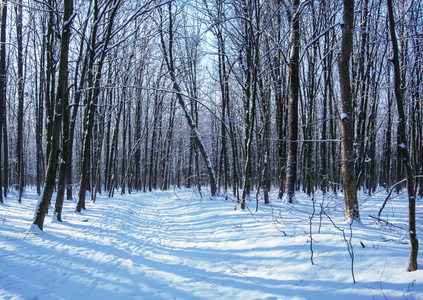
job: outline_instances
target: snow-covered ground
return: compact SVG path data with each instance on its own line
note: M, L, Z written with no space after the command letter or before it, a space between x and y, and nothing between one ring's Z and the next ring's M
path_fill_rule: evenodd
M272 194L273 203L266 206L260 202L259 212L255 213L255 197L249 204L250 210L241 211L239 205L230 199L202 197L191 190L183 190L117 195L113 198L99 195L96 203L87 202L87 210L80 214L74 213L75 203L69 200L65 204L62 223L52 221L51 214L47 216L43 231L39 235L28 232L32 222L37 198L35 191L28 189L19 205L16 196L11 193L0 209L0 299L243 299L423 299L423 271L406 272L409 250L407 227L407 200L405 194L390 200L382 214L383 219L394 225L378 222L368 215L376 216L387 194L384 190L369 198L361 192L360 197L362 224L354 223L352 227L352 239L349 223L343 221L343 200L341 196L315 194L315 213L312 219L313 201L304 194L297 193L298 203L292 206L276 201L276 194ZM423 202L419 199L417 209L418 238L423 235ZM351 237L355 285L352 275L352 259L347 247ZM311 238L314 266L311 262ZM423 268L420 255L418 268ZM310 238L310 217L312 233Z

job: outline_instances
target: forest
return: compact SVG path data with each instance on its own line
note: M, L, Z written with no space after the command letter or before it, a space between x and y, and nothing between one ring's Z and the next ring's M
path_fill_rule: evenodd
M409 203L409 231L412 248L409 265L410 270L417 269L417 242L415 224L416 197L423 197L423 5L421 1L387 1L365 0L348 1L218 0L35 0L1 1L0 85L1 201L13 190L18 192L20 203L26 187L35 186L40 199L33 224L41 229L54 193L54 214L60 222L64 199L76 199L76 212L85 209L86 201L95 201L98 194L144 192L181 187L194 188L211 196L224 195L239 202L243 210L248 199L269 204L271 189L277 189L277 199L294 204L299 190L311 196L317 190L323 193L342 191L345 199L345 218L360 219L357 190L372 195L379 186L394 194L406 189Z

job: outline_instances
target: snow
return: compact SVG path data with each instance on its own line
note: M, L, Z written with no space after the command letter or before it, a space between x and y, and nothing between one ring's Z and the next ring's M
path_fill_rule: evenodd
M423 299L423 271L407 272L409 245L407 227L407 199L405 193L390 200L380 216L398 228L385 223L376 223L369 215L375 216L387 194L382 189L372 197L360 193L360 209L362 223L353 222L351 238L350 223L344 222L343 199L334 195L316 193L314 216L311 198L296 191L298 203L294 205L282 204L275 189L271 194L272 205L260 205L259 212L254 213L255 197L251 200L249 210L241 210L237 201L226 201L223 197L201 198L192 190L160 191L119 195L114 198L98 195L96 203L87 202L87 210L75 215L73 201L64 201L63 222L52 222L52 207L46 219L43 231L28 231L37 202L35 189L27 188L21 204L17 204L17 195L11 194L0 207L0 299L342 299ZM418 236L422 234L423 219L422 202L417 203ZM352 283L351 260L346 243L350 238L354 253L353 270L357 284ZM312 227L313 266L310 261L310 219ZM346 241L341 233L321 211L320 207L346 235Z
M289 197L287 193L285 193L283 197L282 202L284 204L294 204L298 203L298 201L295 195L295 193L291 198L291 202L289 202Z

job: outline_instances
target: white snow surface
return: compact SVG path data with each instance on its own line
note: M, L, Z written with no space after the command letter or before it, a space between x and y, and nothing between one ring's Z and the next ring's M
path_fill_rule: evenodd
M349 118L347 113L342 113L341 116L341 120L343 120Z
M52 207L44 225L44 231L29 231L38 198L34 189L28 188L25 193L21 204L17 204L17 195L10 194L0 206L0 299L276 299L423 299L423 266L419 257L419 271L407 272L409 245L407 229L407 199L405 194L395 197L388 202L381 217L396 226L377 222L368 215L376 216L387 194L382 190L370 197L360 192L360 211L363 223L353 222L352 227L352 243L354 254L354 272L356 283L352 282L351 261L343 235L320 210L321 206L339 228L344 230L348 241L350 237L350 224L344 221L343 196L315 194L315 215L311 218L314 204L309 196L296 192L298 202L294 205L283 204L277 198L277 190L271 193L272 204L265 206L261 200L259 210L255 213L255 196L248 204L250 210L242 210L237 202L223 197L203 198L192 190L160 191L119 195L111 198L99 194L96 203L87 202L87 209L81 214L74 213L76 203L64 200L63 222L52 221ZM417 201L417 236L421 237L423 224L422 199ZM310 218L312 222L313 255L314 265L310 262Z

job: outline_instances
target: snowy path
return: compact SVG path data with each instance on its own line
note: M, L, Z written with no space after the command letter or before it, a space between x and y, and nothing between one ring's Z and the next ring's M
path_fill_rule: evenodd
M274 207L274 213L281 217L279 226L287 236L275 228L271 207L262 207L253 219L248 211L233 210L236 203L219 199L201 199L191 191L140 193L109 198L99 196L96 204L89 203L83 214L73 214L74 202L65 202L64 223L53 222L47 217L44 232L39 236L25 233L31 223L36 201L33 191L27 191L22 205L15 203L13 197L8 197L8 202L0 207L0 299L287 299L375 299L423 298L423 274L420 270L413 273L404 272L409 248L401 232L384 230L360 224L354 231L355 269L357 284L352 284L350 266L351 262L342 236L327 220L322 222L322 231L319 235L315 224L314 267L310 262L309 237L307 233L310 219L300 210L311 209L307 200L301 199L296 209ZM360 247L359 242L363 242L367 248ZM375 208L368 204L367 209Z

